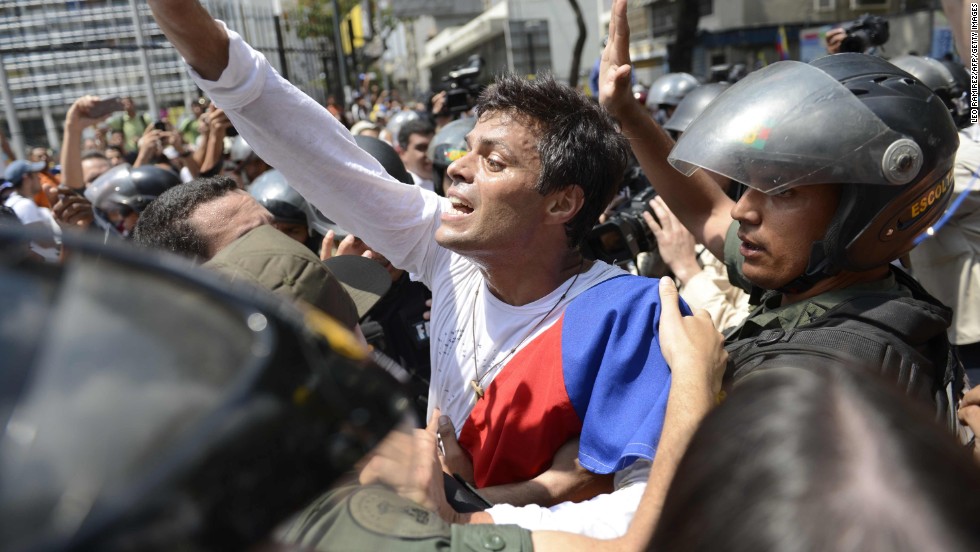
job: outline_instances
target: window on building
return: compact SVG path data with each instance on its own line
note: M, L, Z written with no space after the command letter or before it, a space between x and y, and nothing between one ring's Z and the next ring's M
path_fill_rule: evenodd
M713 0L699 0L699 5L700 15L703 16L711 15L713 12Z
M674 32L675 28L676 6L672 3L668 4L653 6L650 12L651 16L651 31L654 36L658 36Z
M835 0L814 0L814 9L817 11L830 11L835 9Z

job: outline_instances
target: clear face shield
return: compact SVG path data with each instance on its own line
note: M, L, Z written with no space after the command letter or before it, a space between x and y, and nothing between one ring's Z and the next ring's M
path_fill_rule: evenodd
M820 69L800 62L786 61L771 65L749 75L716 98L688 128L667 158L676 169L689 177L698 167L720 174L765 193L774 194L800 185L834 183L902 185L912 180L921 168L922 154L918 145L888 127L848 89Z
M62 268L25 259L27 232L0 227L0 279L9 299L0 313L0 350L4 351L0 381L0 415L5 423L0 434L0 549L106 549L112 539L151 538L165 549L179 549L182 542L209 543L231 548L253 541L311 501L403 419L409 407L398 386L347 331L315 309L300 310L260 290L228 283L179 259L145 254L120 244L104 248L88 236L66 236L73 253ZM134 543L132 549L159 549Z

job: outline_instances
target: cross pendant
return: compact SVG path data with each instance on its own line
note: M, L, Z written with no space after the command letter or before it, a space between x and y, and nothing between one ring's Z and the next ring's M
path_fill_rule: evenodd
M485 392L484 388L480 385L478 381L474 379L470 381L470 385L476 394L479 400L484 397Z

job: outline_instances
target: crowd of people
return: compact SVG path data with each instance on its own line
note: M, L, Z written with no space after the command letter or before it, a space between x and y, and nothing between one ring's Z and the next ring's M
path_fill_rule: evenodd
M954 61L835 52L809 63L782 61L727 81L707 83L685 73L669 73L639 93L632 78L626 0L615 0L592 99L550 77L497 76L462 115L444 110L445 93L407 109L396 93L366 84L346 110L333 99L321 106L280 76L262 55L194 0L148 0L153 15L205 94L179 122L142 115L131 99L80 97L67 112L58 166L43 147L5 166L2 280L22 286L25 277L87 289L93 305L135 282L77 276L128 261L140 286L194 286L195 302L176 292L150 314L147 300L115 303L133 333L119 358L138 357L146 327L163 334L155 316L172 316L185 340L145 351L173 350L183 369L217 386L215 350L240 361L225 378L267 400L238 411L211 409L215 421L173 421L161 433L173 442L189 428L233 427L201 453L172 455L184 476L150 477L132 497L111 481L78 481L96 506L129 497L119 510L90 508L102 517L36 514L44 531L10 532L10 549L31 548L43 542L167 549L184 542L304 550L641 550L786 550L973 550L980 541L979 391L971 386L980 370L978 187L980 128L969 120L969 75ZM126 333L125 325L91 323L84 333L91 342L66 367L25 345L11 346L11 359L70 373L80 396L114 364L80 360ZM3 317L4 344L31 326L30 301L66 302L58 293L24 294ZM12 408L0 455L55 454L31 445L19 409ZM134 381L153 381L171 356L161 354ZM100 418L91 446L126 417ZM210 403L188 382L188 413ZM188 491L182 499L147 499L172 487ZM3 507L34 499L26 484ZM267 371L244 385L245 369L258 363ZM108 412L116 400L109 393L93 398ZM237 469L225 459L239 453L250 460ZM145 458L127 473L155 469ZM28 384L10 394L26 402ZM74 321L71 308L49 310ZM279 337L257 338L272 326Z

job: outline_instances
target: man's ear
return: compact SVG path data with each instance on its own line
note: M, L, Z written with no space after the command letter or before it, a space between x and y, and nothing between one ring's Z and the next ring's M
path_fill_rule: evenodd
M550 222L556 224L566 224L572 220L578 213L584 205L584 190L578 185L570 185L563 189L553 192L549 196L549 201L547 205L547 214Z

